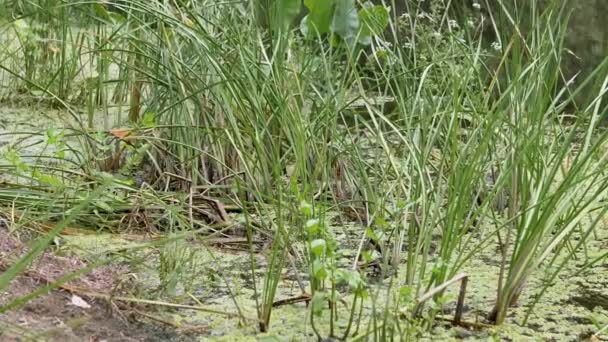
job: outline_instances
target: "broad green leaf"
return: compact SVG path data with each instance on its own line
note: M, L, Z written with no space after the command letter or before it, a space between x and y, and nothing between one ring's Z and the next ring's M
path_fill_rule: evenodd
M336 276L339 282L347 283L351 289L356 290L362 286L363 286L363 282L359 273L355 271L339 270L336 271Z
M336 6L331 25L331 30L345 41L350 46L354 45L356 36L359 28L359 17L356 9L354 0L336 0Z
M358 291L357 292L362 299L364 300L368 298L369 298L369 293L368 291L364 289L361 289Z
M387 26L389 21L389 12L387 8L381 5L374 6L369 6L365 7L359 11L359 18L361 25L359 35L359 43L368 44L371 36L379 35L383 33Z
M20 154L17 152L13 150L8 150L4 155L5 160L8 162L20 172L24 172L29 170L29 165L22 160Z
M65 159L66 153L66 151L64 150L59 150L54 153L54 156L59 159Z
M327 276L328 274L327 269L325 264L322 260L316 259L318 260L313 261L312 266L313 277L317 280L324 280Z
M316 239L311 242L311 251L314 255L319 256L323 255L325 251L326 247L326 241L322 239Z
M300 28L301 34L305 37L309 37L309 32L310 34L311 30L309 30L309 15L307 15L301 20L300 24Z
M62 181L58 178L48 174L42 174L39 179L40 182L43 183L56 187L61 188L63 188L64 185Z
M412 300L413 294L413 290L411 286L401 286L399 289L399 296L401 301L404 302L408 302Z
M312 205L306 201L305 200L301 200L299 209L301 214L308 216L312 215L313 209Z
M384 217L376 217L374 221L376 227L387 227L388 225L388 223Z
M312 35L321 34L330 32L330 27L334 13L335 5L336 0L304 0L304 4L309 11L309 13L303 20L302 28L305 35L309 33ZM309 30L306 32L303 30Z
M141 124L144 128L148 128L155 127L156 125L156 114L153 112L145 112L141 120Z
M306 227L307 231L311 234L313 234L319 231L319 227L320 227L319 223L320 223L318 219L311 219L306 222Z
M9 150L4 154L4 158L12 165L15 166L21 162L21 157L19 153L14 150Z
M378 241L379 239L376 234L372 228L367 228L365 232L366 236L367 237L371 239L371 240Z
M47 139L48 144L53 145L57 144L63 141L64 135L64 133L55 129L52 128L48 128L46 133L47 135L48 141Z

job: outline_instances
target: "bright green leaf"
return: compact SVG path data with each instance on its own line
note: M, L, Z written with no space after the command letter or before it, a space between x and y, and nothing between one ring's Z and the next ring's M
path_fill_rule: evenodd
M362 252L362 258L365 263L369 263L373 260L373 256L371 252L367 250L366 250Z
M40 182L54 187L63 187L63 182L58 178L48 174L42 174L38 177L37 177Z
M5 153L4 157L11 165L15 166L21 162L21 158L19 154L14 150L10 150Z
M317 219L311 219L306 222L306 228L309 233L313 234L319 231L319 220Z
M312 263L312 267L313 277L318 280L322 280L326 278L328 273L324 263L323 262L323 261L317 259Z
M399 296L401 301L406 302L412 300L413 292L413 290L411 286L403 286L399 288Z
M316 239L311 242L311 251L314 255L319 256L323 255L325 253L326 245L326 241L323 239Z
M348 284L348 285L352 290L356 290L360 288L363 284L363 282L359 273L355 271L339 270L336 273L339 282L343 282Z
M303 199L300 203L299 209L301 214L308 216L312 215L312 214L313 209L311 204L304 200Z
M376 36L382 34L388 25L389 19L389 12L387 8L381 5L374 6L369 6L365 7L359 11L359 18L361 25L359 33L359 42L363 43L367 43L372 40L368 39L372 36Z
M304 28L307 32L302 31L305 35L309 32L312 35L321 34L330 32L330 27L334 13L335 5L336 0L304 0L304 4L310 13L303 19L303 23L305 23Z
M66 154L65 150L59 150L54 153L55 157L59 159L65 159Z
M367 237L372 240L377 241L379 240L373 229L369 228L367 228L365 232L366 236Z
M155 127L156 125L156 114L153 112L145 112L141 120L141 124L144 128L148 128Z

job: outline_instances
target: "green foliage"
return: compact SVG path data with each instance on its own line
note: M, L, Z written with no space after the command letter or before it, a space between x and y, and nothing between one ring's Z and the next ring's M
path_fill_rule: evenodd
M367 2L362 9L358 11L354 0L333 0L329 1L313 0L305 0L304 3L310 13L302 20L301 29L304 35L310 37L315 37L320 34L332 33L335 37L344 41L349 46L353 46L357 43L369 45L371 41L371 37L381 35L388 25L388 21L389 13L386 7L379 5L372 5Z
M330 25L334 15L335 5L335 1L304 0L304 4L310 12L304 19L302 29L305 34L322 34L330 32Z
M29 164L23 161L20 155L17 151L13 150L8 150L4 155L4 159L19 172L25 172L29 170Z
M360 43L367 45L371 44L371 37L376 36L381 36L388 25L389 21L389 13L386 7L378 5L374 6L367 3L360 11L359 9L358 16L361 24L358 35Z
M10 23L17 38L0 63L6 82L25 84L30 96L46 96L68 110L73 129L47 129L31 134L52 150L25 154L29 141L22 140L3 153L2 164L18 191L1 192L3 204L22 210L34 208L55 218L69 216L76 203L86 200L79 219L103 230L141 215L155 227L172 232L194 231L204 237L230 234L231 228L245 235L249 255L247 280L252 284L259 327L263 332L272 329L272 315L286 270L300 277L302 296L311 300L309 323L317 337L388 340L392 338L415 339L433 327L435 317L454 297L440 292L426 309L417 310L417 300L431 288L441 285L488 249L501 251L496 318L500 322L528 279L547 266L547 279L556 277L563 265L591 236L605 210L600 201L608 186L605 145L608 136L598 128L605 83L599 70L597 101L569 125L561 121L570 93L559 86L559 37L564 36L564 17L534 14L535 29L526 35L509 37L493 54L501 54L501 68L486 82L487 52L474 29L482 23L480 13L465 25L455 19L444 1L431 1L429 11L417 10L391 24L387 7L349 0L303 1L309 12L300 27L306 39L290 34L290 24L300 11L300 1L251 1L262 25L245 15L250 8L232 2L174 3L130 0L119 18L103 3L48 3L48 10ZM195 250L182 240L161 247L159 271L162 290L173 295L189 283L188 274L193 273ZM108 137L111 125L120 126L131 108L142 113L130 137ZM75 110L82 102L69 103L72 88L85 82L89 130ZM203 216L210 209L194 201L216 199L232 210L228 217ZM146 160L154 170L154 179L139 188L130 181ZM121 157L126 154L125 162L111 171L99 166L110 157ZM107 180L114 186L89 200L90 189ZM494 207L496 198L509 197L508 211ZM75 28L72 13L87 13L88 19ZM369 59L353 64L352 48ZM391 44L381 39L387 29L394 30ZM374 282L363 266L375 267Z

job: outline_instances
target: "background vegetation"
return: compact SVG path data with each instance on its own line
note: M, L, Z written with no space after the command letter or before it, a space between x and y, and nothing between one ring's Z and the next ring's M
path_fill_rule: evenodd
M1 203L14 231L42 222L52 227L32 240L28 254L19 257L0 277L1 290L70 225L117 233L153 234L159 238L149 244L158 254L159 293L145 293L152 300L171 298L194 281L188 277L197 266L193 251L208 248L215 238L243 237L256 318L248 321L245 309L234 300L238 318L262 332L273 331L273 310L282 303L277 293L285 273L294 273L302 293L296 299L307 303L308 325L318 339L415 339L430 330L450 312L454 325L461 324L467 282L476 282L476 273L464 272L471 261L492 249L498 257L492 307L480 307L486 324L501 325L524 291L534 294L526 304L529 315L551 290L560 272L582 257L586 268L605 259L587 252L588 242L601 235L607 185L606 129L602 126L608 88L607 61L584 56L602 56L600 39L590 50L577 48L568 22L576 6L567 1L521 1L516 7L506 3L433 1L373 4L347 0L321 1L271 0L251 2L183 1L13 1L1 3L0 99L5 103L62 108L64 122L44 130L2 133L12 139L3 149ZM585 57L585 73L574 74L571 54ZM0 309L5 312L30 298L19 298ZM532 277L543 278L533 288L526 287ZM232 299L237 297L228 280L223 279ZM460 286L460 299L447 294ZM117 262L111 258L94 261L100 263Z

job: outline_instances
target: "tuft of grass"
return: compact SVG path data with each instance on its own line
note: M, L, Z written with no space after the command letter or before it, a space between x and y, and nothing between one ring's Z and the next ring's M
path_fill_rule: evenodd
M544 267L553 279L585 243L605 213L606 134L600 126L606 91L605 62L581 86L595 81L598 91L570 125L561 120L578 90L570 92L559 68L569 7L555 3L542 11L534 6L523 16L502 6L504 21L490 20L497 31L499 51L488 51L480 33L481 18L467 26L451 19L453 8L438 0L424 16L419 7L408 17L391 19L387 32L362 39L341 40L335 33L303 35L275 17L261 26L259 5L228 2L154 2L137 0L106 6L106 2L20 1L20 16L0 28L10 27L16 38L0 56L0 82L16 84L8 91L48 97L70 112L71 129L28 134L29 138L41 135L54 151L29 158L19 150L26 138L4 154L2 167L15 178L0 191L0 203L66 220L84 220L100 228L120 229L127 220L171 234L203 233L209 236L226 234L232 220L239 220L248 241L250 269L260 332L271 331L273 309L284 270L308 274L301 284L302 297L310 301L310 326L318 338L413 339L433 326L435 317L447 300L443 290L468 262L488 248L500 248L501 258L496 304L488 319L503 324L509 306L517 301L528 279ZM161 252L160 272L164 289L174 293L178 282L192 267L193 254L172 236ZM357 234L350 246L342 246L332 216L357 225ZM263 236L269 246L264 267L257 262L254 237ZM195 200L213 198L217 215L211 215ZM42 236L37 251L41 251L61 228ZM112 191L103 192L98 180L112 176ZM361 266L376 265L380 281L371 278ZM340 252L356 250L348 264L341 263ZM5 283L27 264L26 259L3 279ZM84 83L82 97L72 96L79 81ZM225 218L223 206L236 208L237 214ZM490 66L491 57L500 59L498 65ZM324 332L320 319L330 321ZM543 295L548 285L534 291ZM60 162L53 167L46 160Z

